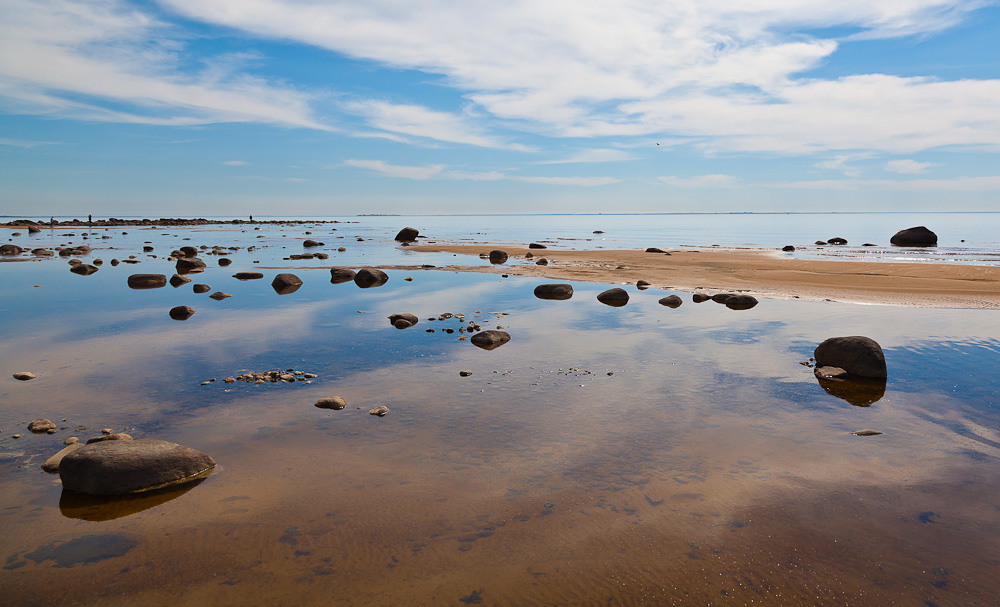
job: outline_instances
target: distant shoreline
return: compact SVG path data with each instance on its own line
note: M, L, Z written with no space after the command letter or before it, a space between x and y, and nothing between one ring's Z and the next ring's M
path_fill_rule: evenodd
M221 219L191 218L127 219L113 218L97 219L91 221L78 219L60 221L17 219L4 224L0 224L0 227L13 228L25 228L29 227L44 228L89 227L156 226L176 226L180 227L198 225L254 225L263 224L294 225L324 223L337 224L354 222L335 220L284 220L264 219L260 220L238 219L225 220Z

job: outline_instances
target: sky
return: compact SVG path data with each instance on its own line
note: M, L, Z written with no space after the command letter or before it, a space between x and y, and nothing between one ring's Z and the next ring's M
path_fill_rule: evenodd
M927 0L386 0L1 0L0 5L0 215L190 216L412 214L901 211L1000 211L1000 6L997 1Z

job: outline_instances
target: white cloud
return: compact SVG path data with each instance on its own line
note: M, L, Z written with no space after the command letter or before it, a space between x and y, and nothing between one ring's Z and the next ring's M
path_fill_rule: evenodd
M632 160L636 157L632 154L623 150L610 148L601 148L597 149L586 149L566 158L541 162L538 164L590 163L615 162Z
M49 145L65 145L61 142L23 140L0 137L0 145L30 149L38 146Z
M887 162L884 168L885 171L903 174L917 174L924 173L929 168L936 165L933 163L923 163L915 161L911 159L901 159L897 160L892 160Z
M597 176L589 177L520 177L510 177L510 179L517 181L550 185L560 185L573 186L594 187L618 183L622 180L611 177L601 177Z
M350 159L344 161L344 165L353 167L366 169L378 172L390 177L411 179L414 180L426 180L439 174L445 167L441 165L436 165L420 167L421 166L413 166L391 165L379 160L370 160Z
M803 181L761 184L765 187L789 189L867 191L873 190L915 192L932 191L959 192L981 192L1000 191L1000 176L981 176L979 177L959 177L950 179L868 180L825 180Z
M827 160L821 161L815 164L816 168L821 168L839 171L843 172L846 176L857 177L861 172L855 167L848 165L849 162L870 158L873 154L842 154Z
M722 174L709 174L685 178L670 176L664 176L658 177L658 180L671 186L682 188L729 188L738 187L738 180L735 176Z
M239 160L231 160L227 161L223 161L222 164L228 166L243 166L249 164L245 161Z
M343 165L376 171L391 177L404 178L416 180L425 180L433 178L448 180L495 181L505 180L552 185L593 187L618 183L619 179L611 177L594 176L578 177L517 176L495 171L483 172L446 171L444 165L418 166L409 166L391 165L379 160L370 160L350 159L344 161Z

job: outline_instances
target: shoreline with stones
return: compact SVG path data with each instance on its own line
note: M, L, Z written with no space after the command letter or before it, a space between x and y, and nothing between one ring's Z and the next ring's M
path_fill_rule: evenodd
M114 227L173 226L180 227L206 225L295 225L318 224L337 224L360 223L356 221L326 220L262 220L234 219L228 220L218 219L192 218L126 219L110 217L106 219L98 219L90 221L82 219L76 219L60 221L52 221L44 219L35 220L20 218L0 225L5 228L47 228Z

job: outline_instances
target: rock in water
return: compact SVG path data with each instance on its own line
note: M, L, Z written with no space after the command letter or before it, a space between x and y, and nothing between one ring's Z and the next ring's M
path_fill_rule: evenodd
M395 240L400 242L415 241L419 233L417 229L410 227L405 227L399 231L395 237Z
M189 306L176 306L169 311L169 315L172 319L182 321L186 320L192 316L195 312L195 309Z
M472 336L471 341L473 344L482 349L491 350L499 347L510 340L511 336L506 331L492 330L487 330L479 332Z
M183 483L199 478L214 468L216 462L209 456L191 448L161 440L143 439L134 441L114 440L88 444L64 457L59 466L59 472L64 488L94 495L118 495L155 489L168 485Z
M704 293L693 293L692 300L696 303L702 303L711 300L713 296L710 296Z
M781 250L785 252L793 252L796 250L794 246L790 245L785 245Z
M385 416L389 411L388 407L383 405L372 409L369 411L370 415L381 417Z
M501 250L491 250L488 256L491 263L496 264L501 264L505 263L508 259L508 255L505 251Z
M884 433L876 430L868 429L864 429L862 430L855 431L851 434L858 436L874 436L883 434Z
M846 245L848 241L846 239L839 237L833 237L835 238L828 239L827 243L831 245Z
M29 372L17 372L13 374L14 378L21 381L27 381L36 378L36 374Z
M271 284L276 293L280 295L289 294L293 293L299 289L304 282L296 275L291 273L282 273L277 275L276 275Z
M326 409L341 410L348 406L345 398L338 396L334 396L332 397L327 397L319 399L314 406L318 408Z
M211 290L211 286L207 284L202 283L198 283L193 285L192 289L194 293L200 294L205 293Z
M227 298L232 297L232 294L227 293L219 291L221 292L216 292L209 295L210 298L217 301L220 301Z
M57 472L63 458L67 455L83 447L83 443L76 442L67 446L46 460L41 466L44 471L52 473Z
M381 270L369 268L363 268L358 271L354 277L355 284L360 288L370 288L384 285L388 280L388 275Z
M664 306L671 308L676 308L682 305L682 300L679 296L675 295L671 295L660 299L658 303Z
M892 237L890 241L892 245L901 246L937 246L938 238L934 232L923 226L918 226L899 231Z
M88 264L84 264L80 263L82 264L75 265L69 270L75 274L87 276L97 272L100 269L95 266Z
M389 316L388 318L391 324L398 329L404 329L417 324L419 320L417 316L409 313L397 313Z
M177 260L175 266L177 274L186 274L205 271L206 266L205 262L195 256L191 258L182 258Z
M165 275L161 274L133 274L128 277L127 282L128 286L132 289L151 289L165 287L167 284L167 279Z
M331 268L331 283L335 284L339 284L351 281L353 281L355 277L355 273L353 270L344 268Z
M887 378L887 370L883 351L878 343L868 337L860 336L847 336L830 338L821 343L813 352L817 367L829 366L842 368L850 374L862 377L882 379Z
M303 247L310 248L322 246L325 244L323 242L319 242L311 239L308 239L303 242Z
M814 374L817 378L828 379L846 379L849 374L843 368L828 366L823 366L814 368Z
M170 285L176 288L184 284L190 283L193 280L189 277L180 275L181 274L174 274L169 281Z
M259 272L246 271L242 272L238 272L232 276L239 280L254 280L263 278L263 273Z
M534 290L534 297L546 300L567 300L573 297L573 287L569 284L542 284L536 286Z
M600 293L597 297L598 301L609 306L618 307L625 306L629 300L629 296L627 292L620 288L613 288Z
M530 243L528 246L529 249L547 249L547 246L540 243Z
M42 418L32 421L28 426L28 430L33 433L45 433L51 430L55 430L56 426L53 422L47 419Z
M179 250L185 257L192 258L198 256L198 248L191 246L182 246Z
M0 255L20 255L23 250L20 246L12 244L4 244L0 246Z
M741 294L731 295L725 302L725 305L729 308L735 310L746 310L752 308L758 304L758 300L750 295Z

